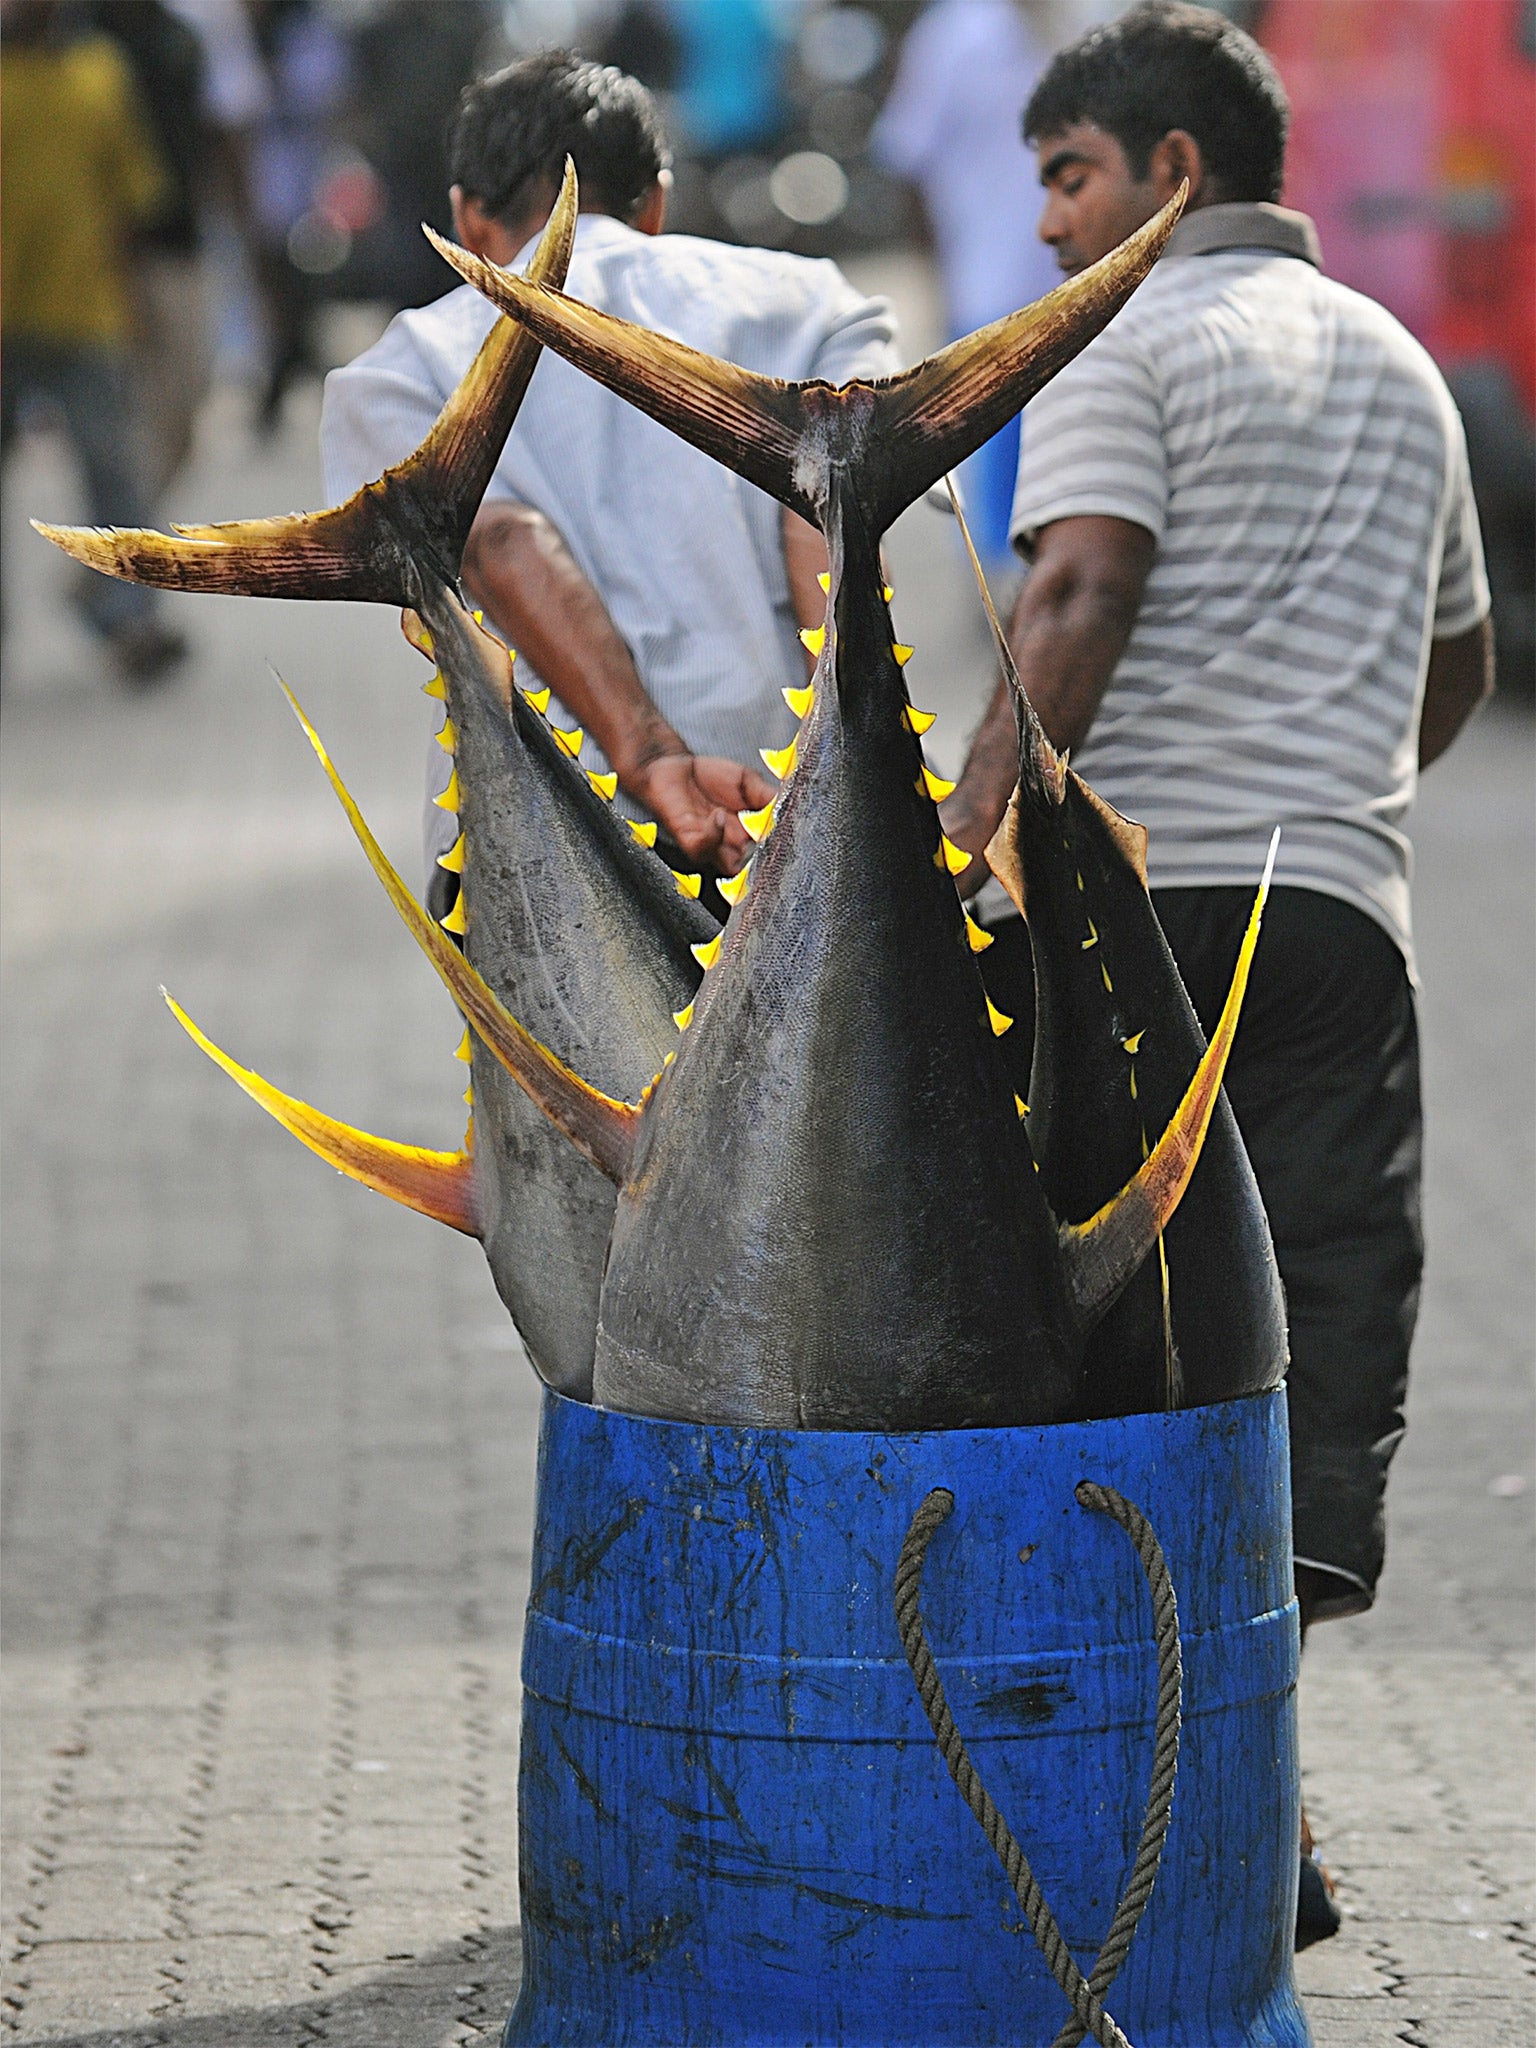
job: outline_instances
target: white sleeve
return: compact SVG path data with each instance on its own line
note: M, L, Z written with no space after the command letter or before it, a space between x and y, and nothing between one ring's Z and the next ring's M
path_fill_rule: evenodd
M1446 497L1446 523L1431 637L1439 641L1467 633L1490 613L1490 598L1478 514L1473 495L1464 434L1459 417L1453 414Z
M1055 520L1076 516L1115 516L1143 526L1160 542L1165 527L1169 487L1160 384L1138 348L1111 329L1094 340L1024 408L1020 457L1009 537L1019 552L1028 554L1038 530Z
M857 378L876 378L893 374L902 366L896 343L897 327L894 309L889 298L863 296L830 262L825 266L831 275L826 304L824 328L807 375L838 384Z
M445 402L425 372L400 361L385 364L372 359L378 352L373 350L353 363L330 372L325 379L319 441L327 503L338 504L411 454L427 436ZM485 493L485 500L506 499L514 495L497 470Z

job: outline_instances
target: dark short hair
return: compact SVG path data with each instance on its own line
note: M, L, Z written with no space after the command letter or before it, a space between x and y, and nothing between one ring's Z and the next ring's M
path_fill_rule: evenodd
M626 220L671 162L655 101L638 80L558 49L537 53L465 88L448 134L451 179L495 217L512 225L529 211L544 188L557 189L568 155L575 162L583 202Z
M1023 115L1024 140L1032 144L1082 121L1092 122L1121 143L1134 177L1145 178L1152 147L1172 129L1183 129L1194 137L1223 198L1235 201L1275 201L1281 194L1289 108L1284 89L1269 57L1249 35L1211 9L1174 0L1145 0L1122 16L1086 34L1057 55L1036 86Z

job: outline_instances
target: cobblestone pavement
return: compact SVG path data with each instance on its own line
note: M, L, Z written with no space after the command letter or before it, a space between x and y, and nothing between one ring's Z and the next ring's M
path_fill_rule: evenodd
M473 1247L340 1181L270 1124L184 1041L155 995L162 979L234 1054L347 1119L425 1144L454 1143L462 1124L453 1014L371 879L263 663L292 680L395 857L412 873L423 732L413 663L384 613L199 599L178 608L197 650L185 681L136 701L113 689L62 606L67 577L13 521L5 752L5 1988L0 2023L15 2041L92 2048L426 2048L493 2035L516 1981L514 1794L518 1640L527 1569L535 1389ZM1343 1936L1300 1965L1319 2048L1484 2048L1531 2039L1530 735L1526 721L1492 715L1428 783L1419 830L1431 1131L1431 1264L1409 1438L1394 1487L1392 1565L1377 1615L1320 1632L1303 1682L1308 1793L1349 1914ZM931 524L897 543L898 620L919 645L914 689L944 708L942 759L957 747L983 665L947 549ZM312 412L300 404L280 447L253 458L222 412L182 508L203 518L315 501ZM28 457L13 480L10 509L68 515L69 498L50 460ZM965 656L943 670L932 653L954 634Z

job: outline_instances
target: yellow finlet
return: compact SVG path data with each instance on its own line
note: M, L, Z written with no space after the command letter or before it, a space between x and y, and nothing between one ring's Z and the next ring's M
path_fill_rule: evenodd
M437 857L436 865L451 873L462 874L465 866L466 846L465 835L461 831L451 850Z
M615 1182L622 1182L628 1167L639 1110L596 1089L537 1042L509 1012L451 939L418 903L383 852L292 693L283 689L371 865L405 924L428 957L456 1003L488 1050L587 1159Z
M472 1060L472 1035L466 1022L461 1039L454 1053L455 1059L466 1064L470 1064Z
M589 770L586 775L589 783L599 796L611 802L616 794L618 783L616 772L602 774Z
M1134 1065L1130 1069L1129 1090L1131 1101L1139 1100L1139 1094L1136 1074Z
M434 657L435 649L434 637L429 629L414 614L410 615L416 619L416 631L408 636L419 651L429 658Z
M578 759L585 736L582 728L575 727L567 731L551 726L551 733L558 745L573 759Z
M338 1171L400 1203L473 1237L480 1234L473 1171L466 1147L458 1154L431 1151L383 1139L338 1121L274 1087L253 1071L240 1065L207 1037L169 994L162 990L165 1001L195 1044L268 1113L304 1145Z
M1113 984L1107 968L1101 959L1101 975L1106 992L1113 994Z
M439 920L442 929L457 936L464 936L466 932L466 907L464 893L461 889L451 909L446 916Z
M988 996L986 1003L989 1024L994 1035L999 1037L1005 1034L1012 1026L1015 1020L999 1011Z
M457 812L461 806L461 796L456 766L450 774L449 781L443 792L433 799L434 805L444 811Z
M1144 1035L1144 1029L1122 1040L1123 1051L1133 1056L1138 1052Z
M817 657L822 653L826 639L826 629L824 625L812 628L802 628L799 633L799 639L808 652Z
M966 935L970 950L974 953L981 953L993 944L995 935L978 925L967 912L965 916L965 925Z
M893 642L891 648L892 655L899 667L904 667L914 654L915 650L912 646Z
M445 718L444 724L436 735L437 744L450 754L454 752L458 735L457 730L450 718Z
M794 715L803 719L809 711L814 701L814 687L808 684L800 687L791 686L785 687L782 692L784 699Z
M780 780L786 779L795 769L797 754L797 739L792 739L788 745L781 749L760 749L760 756L771 773Z
M1029 1114L1029 1107L1016 1092L1013 1097L1017 1114L1020 1120Z
M935 865L946 871L953 876L959 876L971 863L971 856L956 845L941 830L939 847L934 857Z
M919 710L908 704L903 711L903 722L907 730L920 737L927 732L936 721L937 714Z
M679 1032L686 1031L691 1023L696 1005L691 1002L682 1009L673 1014L673 1020Z
M919 786L920 794L923 789L936 804L953 793L956 783L937 774L924 763L922 768Z
M549 686L545 686L536 691L523 690L525 700L533 710L542 715L546 714L551 700L551 691Z
M679 894L691 900L699 898L702 886L702 877L698 874L683 873L674 871L673 877L675 885Z
M1097 945L1099 941L1099 935L1093 921L1089 918L1088 923L1089 936L1080 942L1081 950L1088 950Z
M707 971L715 965L722 947L724 935L722 931L714 936L711 940L690 945L690 951L701 967Z
M631 832L640 844L648 848L654 848L657 839L658 827L655 821L639 821L627 818L626 822Z
M422 692L430 698L439 701L446 701L446 686L441 673L434 673L433 677L421 686Z
M740 822L752 840L760 843L767 837L772 828L774 820L775 800L758 810L739 813Z
M830 572L820 572L816 579L824 594L829 594L831 581Z
M472 1080L466 1087L461 1098L465 1105L472 1110L474 1102L474 1091Z
M733 907L740 903L749 886L750 863L733 876L718 878L716 885L721 896Z
M663 1070L672 1064L676 1056L675 1051L669 1051L664 1055L663 1064Z
M888 583L882 585L882 597L884 602L888 604L892 601L895 593L893 587Z

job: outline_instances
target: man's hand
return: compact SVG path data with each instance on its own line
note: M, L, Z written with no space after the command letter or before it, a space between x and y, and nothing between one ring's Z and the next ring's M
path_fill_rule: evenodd
M970 865L955 878L962 899L975 896L991 875L983 854L1001 820L1018 775L1018 747L1011 693L1006 680L1000 678L984 720L974 736L964 772L954 791L939 807L943 830L954 845L973 856Z
M662 830L689 858L729 876L739 872L752 843L737 813L761 809L772 800L776 787L758 772L727 759L681 753L660 754L626 776L625 789L654 814Z

